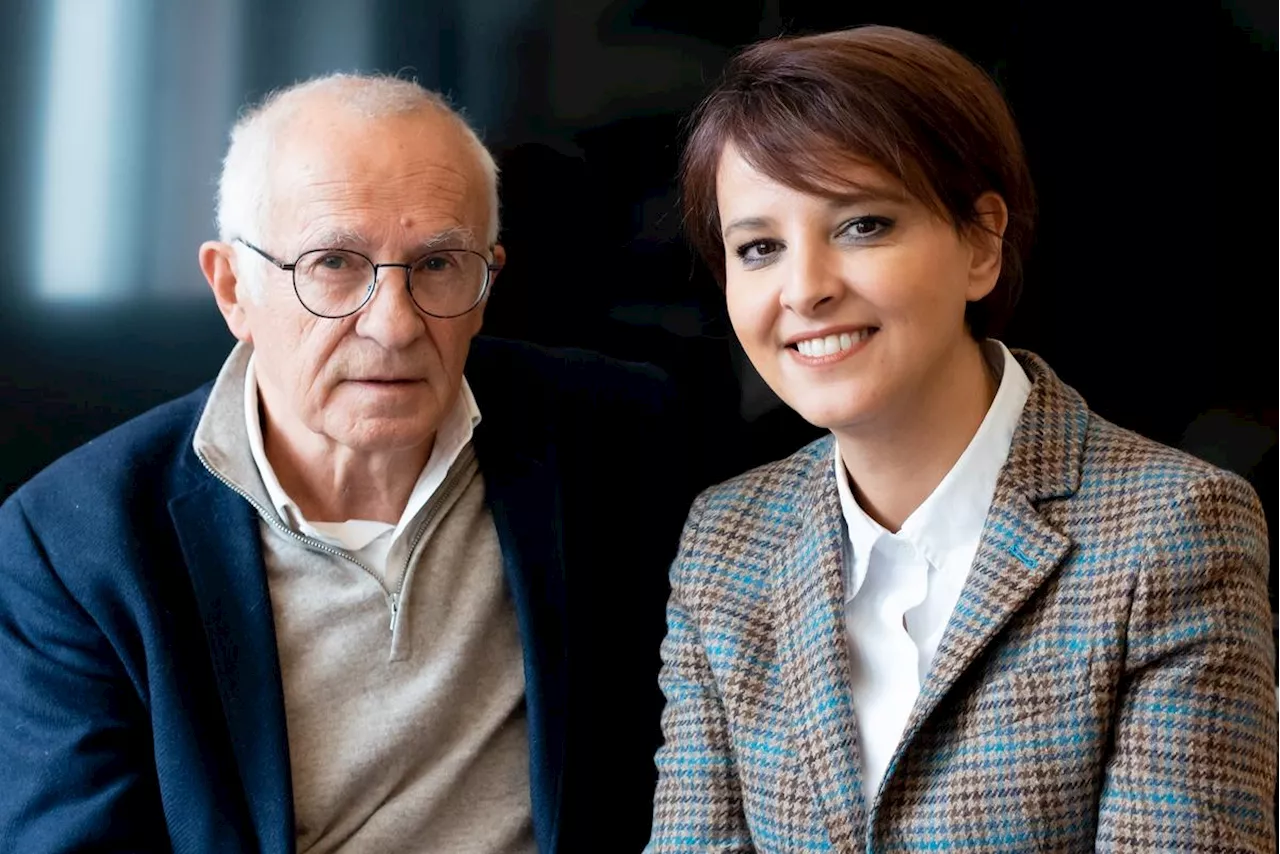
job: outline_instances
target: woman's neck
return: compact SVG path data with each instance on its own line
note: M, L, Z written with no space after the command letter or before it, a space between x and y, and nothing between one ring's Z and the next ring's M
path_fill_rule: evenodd
M976 341L966 338L952 358L945 359L946 370L934 372L926 386L920 389L908 405L884 419L852 429L835 431L842 461L847 470L854 495L861 509L889 531L898 531L906 519L926 500L962 455L979 428L994 399L999 384Z

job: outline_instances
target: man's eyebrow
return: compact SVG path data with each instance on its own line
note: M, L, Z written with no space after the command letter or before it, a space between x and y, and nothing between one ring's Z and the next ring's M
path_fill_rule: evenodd
M366 242L360 234L350 229L330 227L325 227L306 236L304 249L309 250L328 248L348 248L365 246Z
M424 253L439 249L454 248L473 248L474 238L474 232L470 228L463 226L456 226L439 232L428 237L419 244L418 250Z
M325 227L306 236L304 251L327 248L342 249L353 249L364 252L369 252L371 242L363 235L355 230L338 227ZM425 254L435 250L451 248L472 248L474 233L472 229L464 226L455 226L427 236L416 244L409 254Z

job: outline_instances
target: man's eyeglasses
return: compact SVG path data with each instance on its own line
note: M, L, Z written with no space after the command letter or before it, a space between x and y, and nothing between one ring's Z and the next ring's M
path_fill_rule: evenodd
M311 313L324 318L339 319L357 313L375 293L379 269L400 267L406 271L407 285L412 300L421 311L433 317L445 319L461 316L472 310L483 300L493 276L500 268L478 252L465 249L445 249L429 252L410 264L376 263L366 256L353 250L325 248L303 252L293 263L285 263L238 236L235 241L254 251L279 269L291 272L295 292L302 305Z

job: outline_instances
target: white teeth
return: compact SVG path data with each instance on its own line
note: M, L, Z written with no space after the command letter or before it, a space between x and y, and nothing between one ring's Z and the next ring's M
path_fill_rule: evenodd
M872 329L865 328L853 333L843 333L802 340L796 343L796 348L799 353L807 357L816 358L836 354L850 348L871 335Z

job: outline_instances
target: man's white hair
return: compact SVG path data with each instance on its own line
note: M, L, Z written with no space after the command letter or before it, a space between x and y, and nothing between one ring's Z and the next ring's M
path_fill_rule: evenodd
M286 129L290 120L311 96L319 94L331 97L334 104L367 120L433 109L456 122L474 148L475 155L486 178L490 212L487 245L495 244L499 230L498 169L493 157L468 122L440 94L424 88L415 81L387 75L335 73L304 81L270 93L260 104L245 111L233 127L218 184L216 216L219 239L227 243L237 236L254 242L263 240L270 200L272 162L277 135Z

